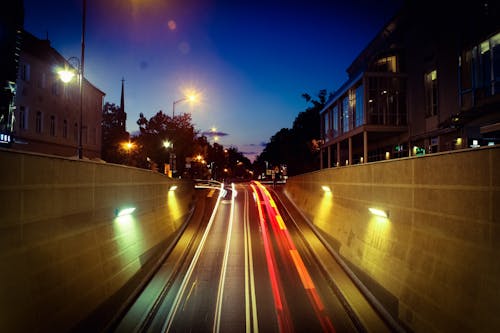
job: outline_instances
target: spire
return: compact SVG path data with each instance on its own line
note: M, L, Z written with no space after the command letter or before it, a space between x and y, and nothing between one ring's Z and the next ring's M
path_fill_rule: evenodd
M125 81L123 77L122 80L121 95L120 110L123 114L125 112L124 99L124 81Z
M120 116L122 119L122 123L121 125L124 131L126 130L126 115L125 111L124 94L124 78L122 78L121 96L120 107Z

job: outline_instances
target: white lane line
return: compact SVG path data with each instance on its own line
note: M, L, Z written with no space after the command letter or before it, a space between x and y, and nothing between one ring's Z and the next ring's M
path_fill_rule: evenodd
M180 305L180 301L186 289L188 283L199 258L205 242L212 225L222 197L222 194L226 192L222 191L223 187L222 183L217 201L209 221L196 252L191 262L187 272L182 282L179 290L175 298L171 308L165 322L162 327L162 332L168 332L170 329L174 318Z
M249 192L245 191L245 205L244 226L245 248L245 287L246 321L246 332L251 332L249 299L251 299L251 307L253 323L253 332L258 332L258 321L256 305L256 300L255 283L253 265L252 245L250 228L249 223L249 213L248 208L249 206L248 193ZM248 281L250 281L250 293L248 290Z
M248 201L248 194L246 190L245 192L244 218L244 252L245 258L244 262L245 266L245 314L246 326L245 332L250 332L251 328L250 311L250 307L249 274L249 261L248 252L247 221L248 209L247 211Z
M234 211L234 205L236 194L235 186L232 182L232 189L231 204L229 224L226 239L225 249L219 282L217 297L216 309L213 328L213 332L219 332L220 328L220 321L222 309L222 305L224 288L229 252L230 247L232 230Z

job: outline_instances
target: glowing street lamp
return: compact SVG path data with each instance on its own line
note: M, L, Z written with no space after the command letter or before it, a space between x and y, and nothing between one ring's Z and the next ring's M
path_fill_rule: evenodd
M195 102L196 100L196 95L192 94L191 94L173 102L172 114L172 118L176 117L175 116L175 108L176 104L177 104L184 101Z
M82 0L82 24L81 47L81 57L79 61L78 58L74 57L69 58L68 61L73 60L77 61L77 66L79 79L80 101L80 113L79 132L78 145L77 150L79 159L83 159L82 133L83 123L83 84L84 72L85 38L86 14L86 0ZM75 73L67 70L58 71L60 77L63 82L68 83L74 77Z
M59 78L65 83L72 81L75 76L75 68L78 75L78 79L80 99L79 105L80 113L79 130L77 151L79 160L83 158L82 133L83 123L82 125L83 119L83 66L82 68L83 63L76 57L71 57L66 61L70 64L71 68L66 67L58 71Z
M174 152L173 151L173 142L169 141L170 140L165 140L164 142L163 140L163 145L167 150L170 149L171 149L170 153L169 154L169 168L168 173L166 170L165 173L167 173L169 177L172 177L175 168L174 164L175 164L176 157Z
M135 149L135 145L133 142L129 141L127 142L123 142L121 145L123 150L125 150L127 154L127 164L130 165L130 155L132 150Z
M173 143L171 141L167 140L166 140L164 141L163 142L163 146L168 149L169 148L173 148Z

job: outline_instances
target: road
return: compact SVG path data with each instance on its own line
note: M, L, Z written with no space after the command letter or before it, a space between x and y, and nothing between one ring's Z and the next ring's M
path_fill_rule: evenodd
M349 276L343 270L313 231L283 198L278 192L257 182L234 184L225 187L199 188L201 194L194 214L176 245L140 295L131 305L114 328L114 332L388 332L395 331L362 294Z

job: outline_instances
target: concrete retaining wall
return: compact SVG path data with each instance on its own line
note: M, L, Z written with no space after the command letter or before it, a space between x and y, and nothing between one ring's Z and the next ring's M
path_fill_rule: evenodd
M369 286L380 286L397 299L396 312L402 322L415 332L500 332L500 326L500 179L500 146L490 147L329 169L293 177L288 180L285 189L287 194L314 224L331 237L332 244ZM369 206L389 211L389 218L374 217L369 211ZM329 186L333 192L325 194L321 188L322 184Z
M192 182L169 178L159 173L117 165L0 150L0 330L7 332L54 332L67 331L115 294L166 248L173 235L182 225L191 208L194 191ZM133 215L115 218L115 210L127 206L136 207ZM169 192L170 185L178 185L176 192Z

